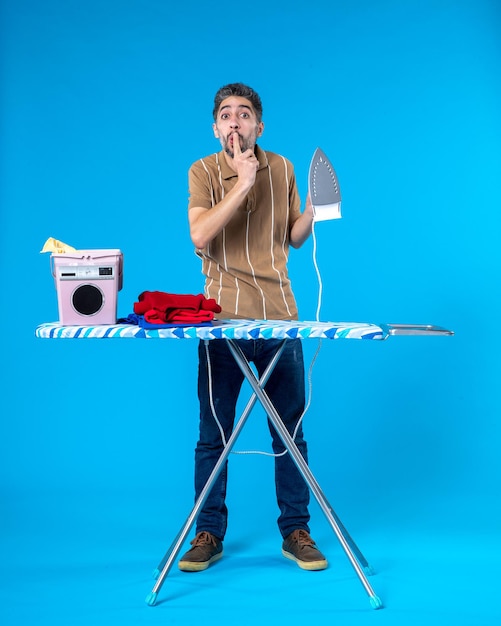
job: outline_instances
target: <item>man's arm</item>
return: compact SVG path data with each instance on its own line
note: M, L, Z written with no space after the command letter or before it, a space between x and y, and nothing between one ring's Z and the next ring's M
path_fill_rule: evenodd
M313 210L310 195L308 194L304 211L296 221L292 225L290 233L290 244L293 248L297 248L301 247L311 234L313 219Z
M210 241L222 231L243 201L254 184L259 163L253 151L249 149L241 153L238 133L234 133L234 155L231 165L238 177L235 185L218 204L209 209L202 207L192 207L188 213L190 236L196 248L201 249L207 246Z
M232 190L217 204L213 208L197 207L190 208L188 214L190 234L193 243L197 249L205 248L212 239L220 233L230 220L247 195L248 190L237 181Z

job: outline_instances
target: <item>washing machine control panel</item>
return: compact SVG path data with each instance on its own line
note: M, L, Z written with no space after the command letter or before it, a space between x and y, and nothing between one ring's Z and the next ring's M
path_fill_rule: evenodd
M82 265L77 265L71 266L61 266L57 268L58 277L62 280L98 280L113 279L115 275L115 267L111 265L110 266Z

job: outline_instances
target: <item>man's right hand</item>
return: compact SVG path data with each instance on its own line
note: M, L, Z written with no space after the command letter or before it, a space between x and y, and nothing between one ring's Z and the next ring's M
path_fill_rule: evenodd
M259 161L252 150L248 149L243 152L241 150L239 133L236 131L232 133L233 151L233 166L238 176L239 181L248 189L252 187L255 181L257 170L259 166Z
M238 132L234 131L231 135L234 155L231 164L237 175L237 181L231 190L225 195L223 199L210 209L202 207L192 207L189 211L190 235L195 247L202 250L226 225L238 209L245 201L247 195L254 184L259 163L252 149L248 149L242 152Z

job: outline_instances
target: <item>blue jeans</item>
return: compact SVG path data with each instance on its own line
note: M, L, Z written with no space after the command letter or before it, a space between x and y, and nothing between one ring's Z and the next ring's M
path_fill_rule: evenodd
M213 402L216 414L228 441L234 426L236 404L244 377L232 355L225 340L209 340L206 347L202 340L199 345L199 366L198 393L200 404L199 440L195 452L195 499L199 496L224 448L222 438L210 405L207 354L208 349ZM265 387L266 392L278 412L288 431L292 434L305 406L304 366L301 339L292 339L287 341L283 352ZM309 532L309 488L288 452L275 458L275 481L277 501L280 512L278 527L284 538L296 529L303 529ZM196 528L197 532L208 531L222 540L226 533L228 512L225 503L228 466L226 462L213 486L205 503L198 516ZM260 378L278 348L280 340L236 340L248 361L253 362ZM285 449L283 443L268 419L274 454L281 454ZM307 462L307 446L300 426L295 441L303 457Z

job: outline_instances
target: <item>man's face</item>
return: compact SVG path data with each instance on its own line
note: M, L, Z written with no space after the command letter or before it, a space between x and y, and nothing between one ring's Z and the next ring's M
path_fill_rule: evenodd
M230 96L221 102L213 128L215 137L219 139L223 149L231 158L234 158L233 137L233 133L237 132L240 140L240 148L242 152L248 149L254 150L257 138L262 135L264 127L263 122L258 122L255 112L250 101L245 98L237 96Z

